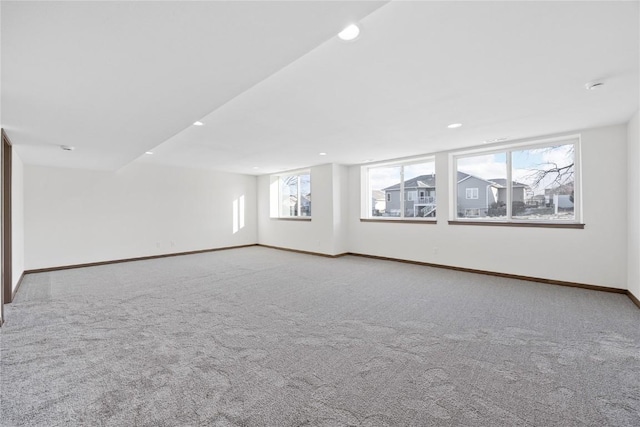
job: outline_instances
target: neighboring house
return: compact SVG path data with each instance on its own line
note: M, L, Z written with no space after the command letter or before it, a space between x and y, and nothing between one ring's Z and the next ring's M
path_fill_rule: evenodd
M296 196L291 195L282 201L282 209L283 215L288 216L297 216L298 206L298 201ZM300 216L311 216L311 193L308 194L301 196L301 201Z
M301 216L311 216L311 193L307 193L309 194L303 195L301 197Z
M372 206L372 216L381 216L384 214L386 206L385 196L385 192L381 190L373 190L372 193L371 208Z
M435 173L428 175L422 175L408 180L404 182L405 202L405 217L435 217L436 210L435 183ZM383 189L385 196L385 214L388 216L400 216L400 183Z
M562 184L552 188L545 189L545 196L558 195L569 195L573 194L574 190L574 183L572 182L567 182L569 183Z
M540 194L532 196L530 199L527 200L527 205L531 205L536 207L543 206L543 207L547 204L545 195Z
M507 199L507 179L496 178L487 180L462 172L458 172L457 217L471 217L498 216L506 214L505 206ZM514 181L512 184L512 202L521 202L523 208L527 199L532 197L532 190L528 185Z
M514 181L512 184L512 189L513 193L512 202L524 202L533 197L533 193L529 186L525 184ZM506 203L507 185L507 179L497 179L492 179L488 180L498 185L498 203Z
M556 214L560 211L574 211L574 205L573 199L574 189L573 181L550 189L545 189L545 198L548 206L553 206Z
M574 211L574 203L571 199L571 195L553 195L553 202L555 209L555 213L558 213L558 211Z
M462 172L457 172L457 217L474 217L487 216L490 208L493 204L499 202L499 186L493 182Z
M458 217L481 217L493 214L499 217L500 209L504 210L507 198L507 179L493 179L487 180L462 172L458 172L458 187L457 199ZM422 217L435 216L436 206L435 174L419 176L406 181L404 185L405 197L405 217ZM386 216L400 216L400 183L384 189L386 205L384 211ZM532 191L528 185L517 182L512 182L513 202L522 202L523 206L528 196L532 197ZM490 213L490 209L496 210Z
M562 184L552 188L545 189L545 197L548 204L553 203L554 196L566 196L561 199L567 199L574 195L574 186L572 181L568 183Z

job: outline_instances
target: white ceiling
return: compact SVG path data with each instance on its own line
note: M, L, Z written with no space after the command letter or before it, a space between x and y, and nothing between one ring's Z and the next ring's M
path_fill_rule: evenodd
M639 107L640 2L337 2L130 2L120 3L66 2L2 2L2 123L25 163L114 170L134 161L209 168L254 175L330 162L349 164L388 159L478 145L488 139L505 137L516 139L626 122ZM351 20L359 23L362 33L356 41L344 42L334 36ZM600 90L586 91L583 85L597 79L606 83ZM60 143L77 147L72 153L59 150ZM461 122L463 127L449 131L447 124ZM202 127L190 126L196 119L206 123Z

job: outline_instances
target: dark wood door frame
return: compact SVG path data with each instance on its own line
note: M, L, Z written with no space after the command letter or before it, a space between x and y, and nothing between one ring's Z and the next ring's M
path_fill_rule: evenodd
M4 252L4 234L2 224L2 212L4 189L2 185L4 182L4 178L3 173L0 172L0 191L1 189L0 198L0 268L1 272L0 277L0 328L4 322L4 296L5 292L4 281L4 260L3 256ZM4 151L0 145L0 165L2 166L1 171L4 172ZM4 146L4 129L1 129L1 133L0 144Z
M2 267L3 271L2 280L2 290L4 303L11 303L13 298L12 291L12 190L12 146L10 140L3 129L1 130L2 148L2 213L1 217L2 237Z

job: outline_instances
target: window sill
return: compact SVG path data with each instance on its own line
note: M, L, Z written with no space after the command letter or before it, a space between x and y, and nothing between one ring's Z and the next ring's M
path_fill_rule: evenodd
M540 222L510 222L502 221L480 220L473 221L465 220L464 221L458 220L449 220L448 225L468 225L491 226L521 227L555 228L584 229L586 224L578 223L566 223L550 222L546 223Z
M424 224L436 224L438 220L432 219L434 220L428 219L419 220L413 219L395 219L391 218L385 219L377 219L361 218L359 222L366 222L389 223L401 223Z
M312 219L312 217L272 217L269 219L274 220L293 221L311 221Z

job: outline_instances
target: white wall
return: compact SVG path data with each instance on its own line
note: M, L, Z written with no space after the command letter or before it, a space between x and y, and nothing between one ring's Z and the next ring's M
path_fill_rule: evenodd
M15 290L24 271L24 167L22 161L14 148L12 151L12 290Z
M256 212L256 178L251 176L137 163L133 163L116 172L107 172L26 165L24 169L24 208L25 270L51 267L232 246L257 243ZM233 233L233 201L245 195L245 226L237 232Z
M331 255L335 255L346 251L346 235L345 228L346 208L341 206L346 196L339 196L340 191L346 191L346 184L341 181L347 179L347 169L343 166L327 164L319 166L311 167L311 192L312 208L311 221L271 218L270 212L271 192L271 177L267 175L258 178L258 243L267 245Z
M628 267L628 273L627 277L628 285L628 289L636 298L640 299L640 129L640 111L633 116L628 125L628 132L627 136L628 146L628 155L627 159L628 175L628 240L627 251L628 259L627 263Z
M624 125L582 131L583 202L585 229L564 229L449 225L448 153L436 153L437 196L438 200L437 225L359 222L361 173L359 165L351 167L349 177L350 199L349 240L349 252L396 258L489 271L626 289L627 277L627 192L626 188L627 174L627 129Z
M135 163L117 172L99 172L25 165L24 170L24 225L25 269L31 269L255 243L332 255L352 252L513 274L620 288L629 288L639 294L638 268L640 210L637 205L640 195L638 119L638 113L629 125L582 130L583 201L585 229L562 229L462 226L448 225L448 153L436 153L438 184L438 225L360 222L360 166L323 165L312 167L312 221L279 220L270 218L270 176L256 177ZM233 200L245 195L245 227L233 234ZM627 180L632 181L627 194Z
M348 166L338 165L333 165L333 192L334 196L333 201L333 241L334 243L333 254L340 254L348 252L349 218L349 188L348 184L349 170Z

